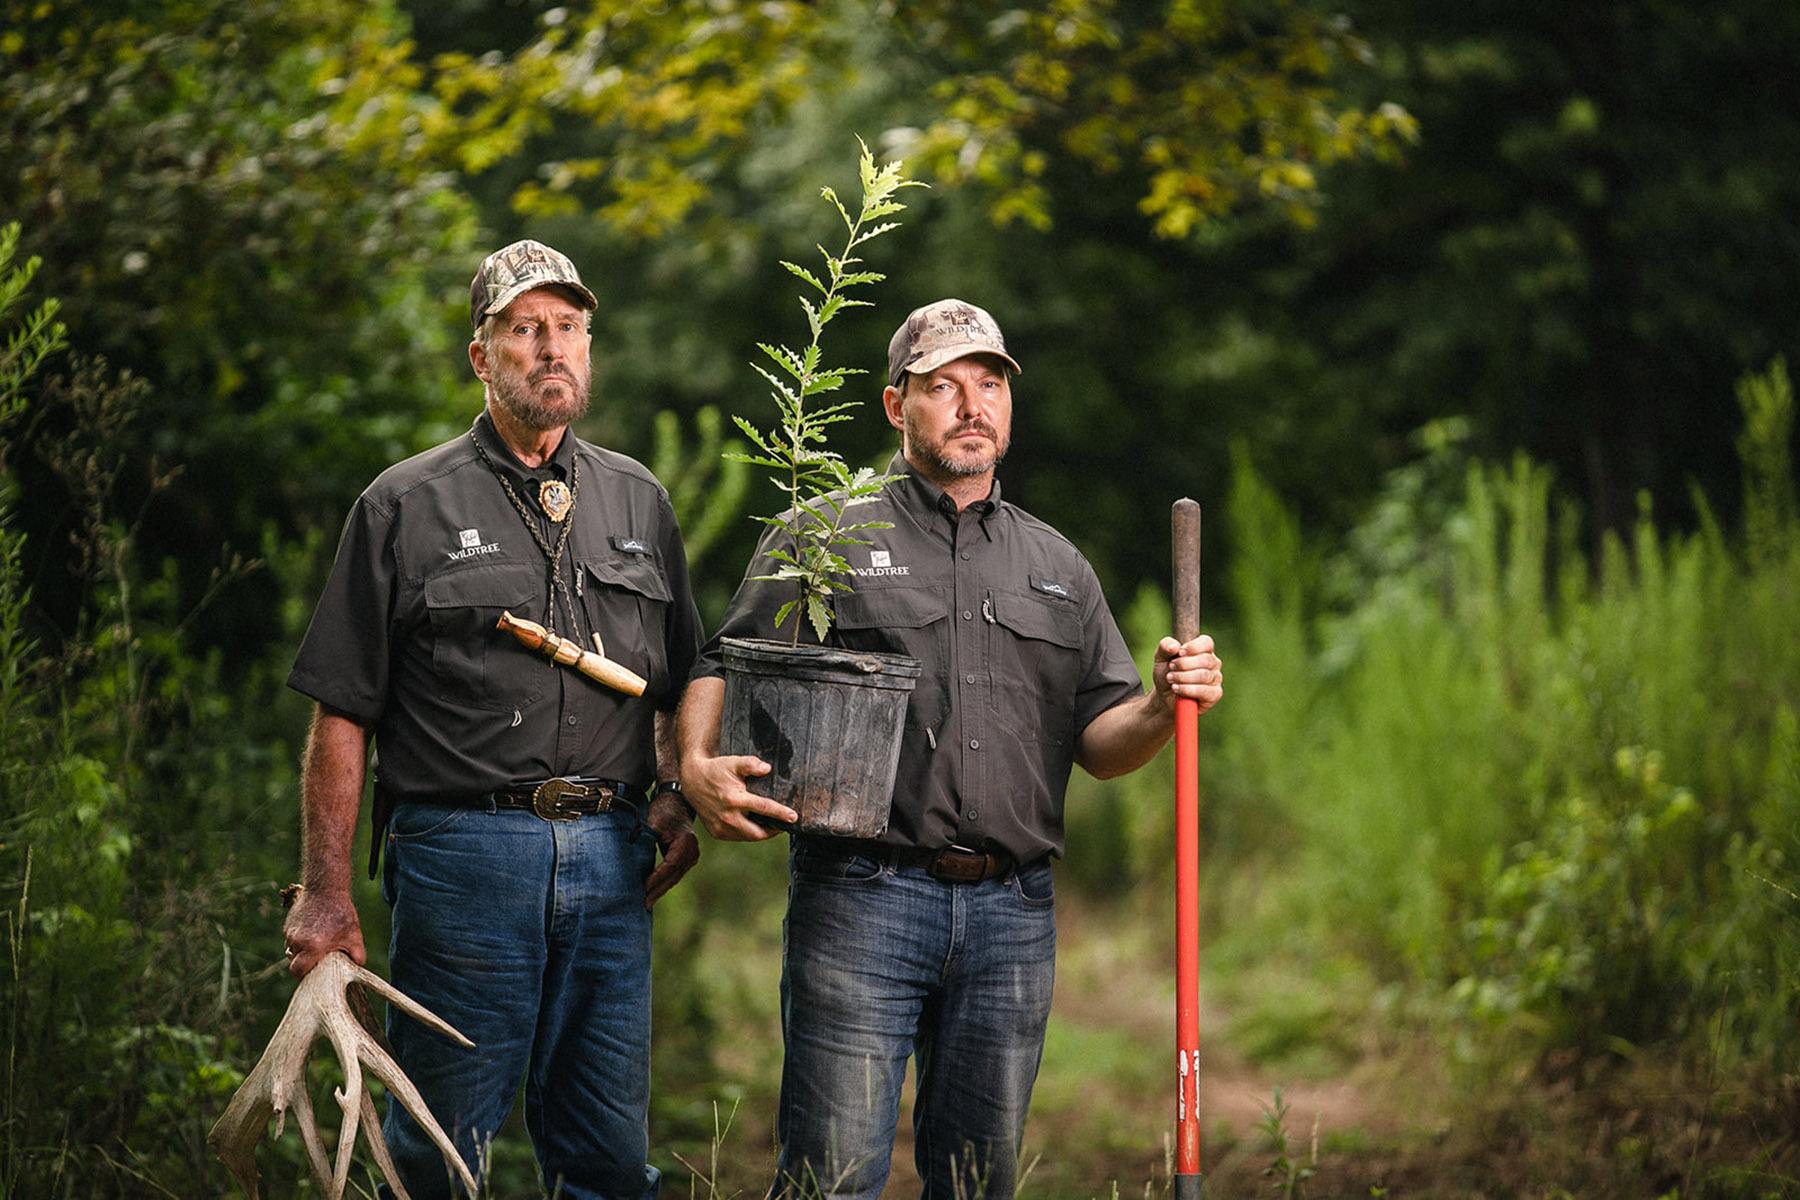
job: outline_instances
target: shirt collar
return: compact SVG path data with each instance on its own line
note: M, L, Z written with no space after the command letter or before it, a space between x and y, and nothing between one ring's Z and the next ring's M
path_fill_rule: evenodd
M503 473L518 488L530 488L521 494L534 495L536 482L540 477L538 472L524 465L494 428L490 415L485 408L477 416L473 425L473 434L495 468ZM568 480L573 460L575 439L570 429L565 429L557 448L546 464L558 478Z
M946 516L953 522L957 519L958 511L954 500L939 486L927 478L900 452L896 452L888 465L886 473L900 477L891 487L905 510L916 518L923 527L930 528L934 514ZM985 499L973 502L967 508L978 515L985 534L988 518L999 509L1001 494L1000 481L996 475L992 483L990 493Z

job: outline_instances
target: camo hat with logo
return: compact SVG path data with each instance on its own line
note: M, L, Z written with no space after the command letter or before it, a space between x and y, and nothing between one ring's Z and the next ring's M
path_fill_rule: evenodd
M550 285L562 286L574 292L589 310L597 307L596 297L582 282L572 262L558 251L540 242L525 238L487 256L474 276L471 287L471 324L478 328L485 317L502 310L520 295L535 288Z
M913 310L890 340L888 376L890 385L898 387L903 372L926 373L964 356L983 353L995 355L1008 364L1016 374L1023 370L1006 351L1001 330L990 314L979 307L951 297Z

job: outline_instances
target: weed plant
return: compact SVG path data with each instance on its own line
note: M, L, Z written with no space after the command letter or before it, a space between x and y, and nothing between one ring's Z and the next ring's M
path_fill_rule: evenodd
M1779 1073L1800 1067L1791 1024L1800 999L1800 737L1800 647L1793 599L1800 594L1800 531L1790 459L1794 399L1781 361L1742 384L1745 534L1728 537L1701 496L1698 531L1660 534L1646 505L1635 528L1586 550L1547 470L1521 457L1503 468L1469 461L1456 423L1423 430L1418 461L1389 477L1379 502L1339 554L1311 557L1293 514L1239 454L1230 499L1236 636L1222 639L1230 695L1206 725L1214 875L1260 869L1288 899L1280 919L1311 929L1313 955L1350 950L1380 977L1439 1000L1459 1019L1457 1047L1468 1062L1558 1051L1630 1056L1649 1044L1672 1043Z

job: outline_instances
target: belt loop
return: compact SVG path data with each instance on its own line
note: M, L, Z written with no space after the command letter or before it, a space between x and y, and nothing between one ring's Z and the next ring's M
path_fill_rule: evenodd
M483 795L484 806L481 810L490 815L495 815L498 811L498 804L496 795L491 792Z

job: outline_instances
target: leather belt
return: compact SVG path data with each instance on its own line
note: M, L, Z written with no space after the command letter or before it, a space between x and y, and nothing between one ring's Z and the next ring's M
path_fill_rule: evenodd
M622 807L636 808L631 798L645 791L622 781L585 777L558 777L550 779L520 783L484 794L476 799L481 806L491 804L497 808L530 810L545 821L573 820L580 816L606 813Z
M832 852L860 854L893 865L920 868L939 881L958 883L978 883L1006 876L1016 870L1018 863L1011 854L1000 850L981 851L959 846L938 849L895 846L883 843L842 839L831 839L822 844Z

